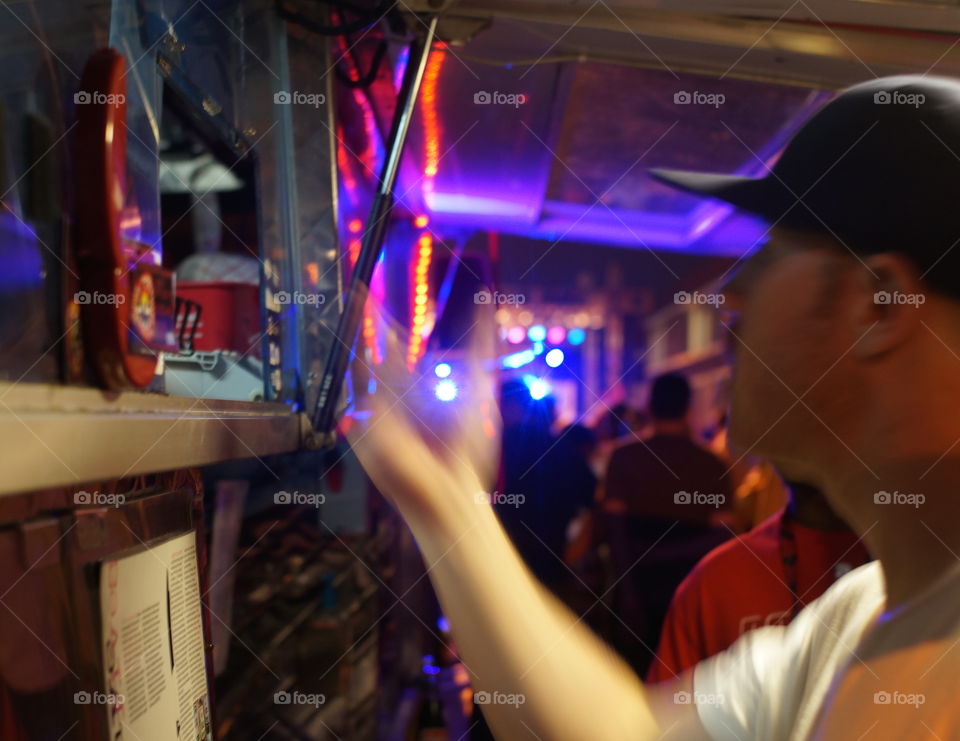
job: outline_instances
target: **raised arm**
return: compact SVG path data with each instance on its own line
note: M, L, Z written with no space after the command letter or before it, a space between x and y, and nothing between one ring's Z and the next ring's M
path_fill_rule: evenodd
M538 738L551 741L699 738L703 732L691 705L672 705L672 692L682 686L664 688L667 700L646 691L633 671L574 615L532 577L503 531L485 495L497 454L496 414L488 379L474 379L474 397L458 405L455 430L448 430L412 411L411 394L384 395L367 425L352 429L351 444L375 484L397 507L414 533L475 690L490 693L490 702L482 708L489 724L499 739ZM483 399L478 396L476 383L484 383Z

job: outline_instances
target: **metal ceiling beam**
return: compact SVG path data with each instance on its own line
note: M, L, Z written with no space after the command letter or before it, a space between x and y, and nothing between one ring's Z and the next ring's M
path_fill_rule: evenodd
M725 76L832 89L876 76L912 72L926 73L933 65L935 74L960 75L960 49L951 49L960 31L960 11L954 8L925 8L923 24L941 29L939 33L923 30L915 5L910 16L908 6L880 6L870 3L845 3L844 23L834 20L836 14L804 12L804 6L785 18L724 15L722 5L708 13L667 9L542 2L515 2L511 0L472 0L448 5L439 33L443 37L446 23L456 29L458 19L494 20L491 29L482 33L496 36L500 23L509 22L513 32L520 26L540 29L529 48L549 49L543 61L568 57L570 61L593 61L666 69L677 73L718 74ZM433 0L412 0L411 7L426 6ZM884 25L867 20L883 17ZM469 62L469 44L462 52ZM555 36L542 30L557 28ZM857 18L862 25L849 25Z

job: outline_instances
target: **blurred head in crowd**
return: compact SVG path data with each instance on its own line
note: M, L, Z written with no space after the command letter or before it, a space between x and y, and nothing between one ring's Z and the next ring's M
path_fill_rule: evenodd
M589 457L593 452L597 444L597 438L593 431L585 426L578 424L571 424L562 431L559 437L560 441L567 446L567 449L573 450L583 457Z
M539 431L549 430L554 421L556 401L552 396L547 396L541 399L533 399L528 386L521 378L507 379L501 386L500 405L504 429L522 427Z
M513 426L521 423L527 414L529 403L531 399L526 385L519 379L511 379L504 382L501 387L501 411L504 426Z
M691 389L688 381L683 375L676 373L667 373L656 378L652 385L649 404L650 413L655 422L662 421L684 421L689 410L691 397Z

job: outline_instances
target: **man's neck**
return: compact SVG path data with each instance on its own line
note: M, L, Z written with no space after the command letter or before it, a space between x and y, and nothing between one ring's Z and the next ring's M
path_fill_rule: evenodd
M957 564L960 551L960 520L956 516L960 495L960 458L931 458L880 463L867 470L863 467L828 494L833 506L863 539L868 549L881 563L885 576L888 608L900 605L917 595Z
M792 520L807 528L829 532L850 531L849 525L836 514L824 497L819 491L803 485L794 485L790 485L791 495L787 507Z

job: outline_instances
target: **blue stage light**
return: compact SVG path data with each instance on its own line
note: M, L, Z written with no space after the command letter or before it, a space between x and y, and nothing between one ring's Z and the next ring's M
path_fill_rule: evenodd
M458 389L456 383L449 379L445 379L438 382L435 387L435 394L438 399L442 401L447 402L455 400L458 394Z
M551 389L549 383L543 379L527 375L523 379L527 386L532 400L540 400L549 395Z
M443 362L445 363L439 363L435 366L434 371L435 375L439 378L446 378L450 376L452 371L452 368L450 364Z
M503 368L516 369L533 361L535 357L533 350L529 349L519 352L510 354L506 356L500 361Z
M535 324L530 327L527 332L527 335L530 340L534 342L543 342L546 338L547 331L545 326L539 324Z
M548 366L555 368L561 365L564 360L564 354L562 350L558 348L554 348L547 352L545 357L545 361Z

